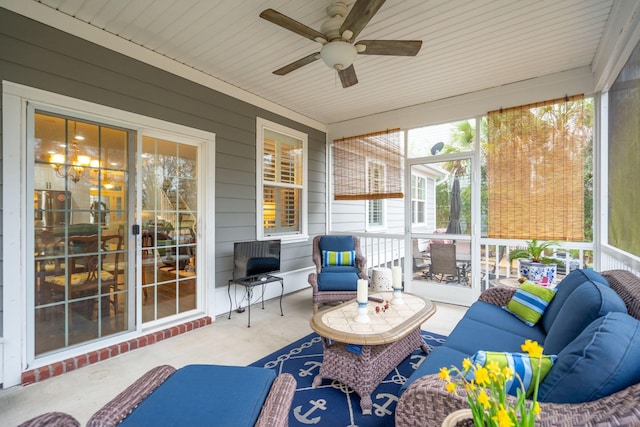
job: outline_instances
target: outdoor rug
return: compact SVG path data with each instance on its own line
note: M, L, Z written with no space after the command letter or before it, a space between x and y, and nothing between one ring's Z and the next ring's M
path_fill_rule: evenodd
M427 356L418 348L388 375L372 394L373 408L371 415L362 415L359 396L349 388L336 381L325 379L319 387L313 388L311 383L319 371L323 352L321 340L315 332L255 362L249 366L272 368L279 373L288 372L296 378L297 386L289 417L289 426L373 427L394 426L394 416L400 387ZM433 347L441 345L447 336L421 331L427 345Z

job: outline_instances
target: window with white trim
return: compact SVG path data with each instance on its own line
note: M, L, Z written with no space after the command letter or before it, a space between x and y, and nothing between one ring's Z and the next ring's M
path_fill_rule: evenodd
M385 167L383 164L369 160L367 163L367 172L368 178L367 182L368 188L367 190L370 194L375 193L381 193L384 191L385 181ZM384 200L382 199L367 200L367 230L385 227L384 218Z
M427 178L423 176L412 174L411 179L411 192L412 214L412 225L426 225L427 195Z
M257 238L261 240L276 238L286 240L307 239L307 214L306 210L307 190L306 166L307 162L307 146L308 136L304 133L263 119L257 118L257 225Z

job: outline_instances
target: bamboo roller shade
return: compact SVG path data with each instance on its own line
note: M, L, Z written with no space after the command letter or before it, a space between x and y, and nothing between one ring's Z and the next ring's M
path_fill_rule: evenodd
M584 192L585 146L591 132L584 115L584 97L580 95L500 110L488 112L487 182L488 186L488 237L493 238L584 241Z
M403 147L401 143L400 129L392 129L383 131L334 140L332 150L333 166L334 200L369 200L389 198L403 198ZM376 184L371 182L368 167L369 161L384 166L384 177L375 176ZM377 182L380 178L382 182Z

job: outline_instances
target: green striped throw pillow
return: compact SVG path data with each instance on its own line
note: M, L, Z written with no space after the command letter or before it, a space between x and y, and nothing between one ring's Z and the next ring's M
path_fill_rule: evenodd
M338 252L322 250L322 254L323 262L323 267L336 266L355 266L355 250Z
M526 353L493 352L489 351L478 351L470 359L473 365L479 364L485 368L489 362L496 362L500 368L509 367L514 371L514 377L506 383L506 390L509 395L517 396L517 389L520 388L520 383L516 376L522 380L522 384L528 398L533 392L536 373L540 368L540 381L541 383L557 359L557 355L543 355L541 361L536 357L531 357Z
M534 326L542 316L548 305L555 295L555 290L547 287L541 286L529 281L525 281L514 294L512 298L504 309L511 313L526 324L530 326Z

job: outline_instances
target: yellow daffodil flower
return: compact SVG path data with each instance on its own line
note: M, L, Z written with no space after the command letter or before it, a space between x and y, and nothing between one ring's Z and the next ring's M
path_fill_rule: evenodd
M479 403L483 405L485 409L489 409L491 406L488 395L487 394L484 389L479 392L477 399Z
M524 344L521 346L522 350L528 353L530 357L536 357L538 358L542 356L543 349L536 341L526 340Z
M535 415L538 415L541 411L541 410L540 406L538 402L534 402L532 410Z
M457 396L456 388L456 384L449 382L445 387L447 392L456 394Z
M498 375L501 372L500 367L498 363L494 361L490 361L486 366L486 367L490 373Z
M483 367L480 367L476 369L475 374L475 380L478 385L483 386L490 384L490 382L489 373L487 369Z
M501 372L504 377L505 377L506 381L510 381L513 377L514 375L514 371L508 367L504 367Z
M446 381L449 381L449 369L445 368L447 367L442 367L439 372L439 378Z
M531 427L534 418L540 418L541 408L534 394L533 402L523 399L524 388L521 378L515 374L514 370L497 361L488 362L485 367L477 362L474 366L470 358L466 358L462 361L463 373L458 367L441 368L438 375L441 379L446 381L446 391L458 395L457 391L458 387L466 389L466 398L474 414L474 421L487 425L499 427L519 427L524 426ZM531 358L537 358L540 362L544 350L537 342L527 339L521 347L523 351L528 353ZM520 390L519 398L515 401L511 399L505 400L507 392L507 384L515 378L519 384ZM540 381L538 376L535 381ZM538 382L535 386L537 391Z
M509 415L509 413L501 404L496 416L492 417L493 421L497 421L499 427L514 427L514 424Z

